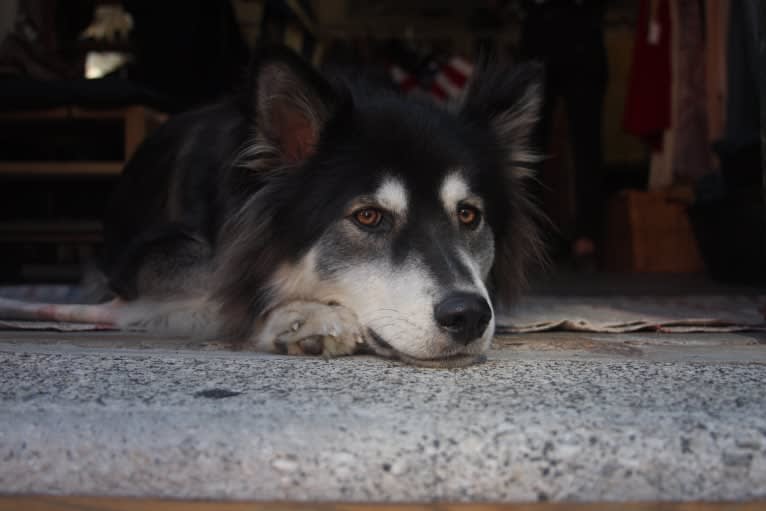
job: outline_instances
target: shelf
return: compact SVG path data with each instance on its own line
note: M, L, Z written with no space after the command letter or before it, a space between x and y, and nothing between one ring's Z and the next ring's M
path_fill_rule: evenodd
M0 243L100 243L103 239L103 229L101 221L84 220L13 220L0 222Z
M0 120L24 121L31 120L59 120L82 119L123 119L132 115L141 115L158 124L167 120L167 114L142 106L135 105L119 108L86 108L75 106L69 106L50 108L0 112Z
M116 176L121 173L124 163L119 161L69 161L65 162L39 161L24 161L14 162L4 161L0 163L0 175L29 176L57 176L61 175L72 176Z
M167 120L168 115L146 107L135 105L118 108L100 109L90 109L71 105L56 108L0 112L0 122L3 122L6 129L12 129L15 122L27 125L58 126L65 130L69 121L96 121L111 120L120 121L124 128L123 141L124 155L129 158L148 134ZM119 175L123 166L123 161L66 161L62 162L46 161L0 161L0 175L40 175L44 176L57 175Z

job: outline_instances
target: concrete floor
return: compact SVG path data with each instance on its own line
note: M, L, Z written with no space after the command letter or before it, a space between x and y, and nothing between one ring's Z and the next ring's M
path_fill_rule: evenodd
M495 500L720 500L766 498L766 333L718 334L605 334L544 333L499 337L487 363L466 369L450 370L419 369L367 356L328 360L226 352L199 343L118 333L0 332L0 493L44 493L254 499L308 499L368 501Z

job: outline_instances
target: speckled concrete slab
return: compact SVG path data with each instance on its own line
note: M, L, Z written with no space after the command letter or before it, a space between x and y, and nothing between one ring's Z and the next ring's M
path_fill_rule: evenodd
M540 334L500 339L487 364L456 370L419 369L367 357L327 360L209 351L177 342L126 349L126 336L91 337L91 343L51 334L39 342L6 336L0 340L0 492L155 496L204 498L422 501L441 500L716 500L766 497L766 347L761 336L701 335L668 341L668 336L552 336Z

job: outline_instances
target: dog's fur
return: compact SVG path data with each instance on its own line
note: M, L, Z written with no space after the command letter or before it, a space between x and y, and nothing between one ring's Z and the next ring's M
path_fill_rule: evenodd
M529 167L536 159L527 142L538 115L540 71L533 65L480 65L462 101L450 110L348 78L326 79L288 51L272 51L255 60L248 85L238 97L171 119L142 145L126 169L106 219L105 271L111 288L123 302L114 315L116 322L166 325L175 321L187 329L202 328L241 347L297 353L347 354L366 346L376 353L423 365L463 365L479 359L489 346L494 330L493 304L509 302L523 285L528 262L543 259L535 221L536 211L524 190ZM356 213L366 209L382 216L373 229L360 223ZM479 220L464 226L458 215L476 213Z

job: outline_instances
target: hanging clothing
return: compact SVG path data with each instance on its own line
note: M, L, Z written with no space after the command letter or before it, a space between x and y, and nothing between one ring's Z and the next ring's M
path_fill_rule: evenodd
M712 155L708 143L708 124L706 82L705 35L703 6L699 0L675 0L673 6L676 15L672 18L678 21L673 25L676 35L673 46L673 88L673 108L671 125L674 132L671 165L673 180L691 182L709 173L712 168Z
M631 70L628 85L623 123L625 131L641 138L656 149L662 148L663 132L671 127L671 20L669 0L641 0L638 20L636 28Z

